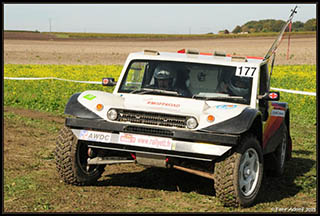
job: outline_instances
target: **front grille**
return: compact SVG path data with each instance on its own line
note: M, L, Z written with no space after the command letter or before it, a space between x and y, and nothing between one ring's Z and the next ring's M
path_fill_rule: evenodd
M185 116L172 115L157 113L143 112L139 111L125 110L117 110L118 114L118 118L115 120L122 122L127 122L144 124L160 126L173 127L182 128L186 128L186 123L187 117Z
M173 136L173 132L169 130L164 129L152 128L141 127L133 126L128 126L124 128L124 131L127 132L138 133L150 135L164 136L168 136L172 137Z

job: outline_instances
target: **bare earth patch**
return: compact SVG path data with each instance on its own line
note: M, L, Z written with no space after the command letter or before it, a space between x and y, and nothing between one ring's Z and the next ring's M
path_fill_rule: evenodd
M252 38L216 39L182 40L163 40L159 41L138 39L125 39L85 40L74 40L70 39L66 40L22 40L4 39L4 64L66 64L97 65L95 64L107 65L116 64L123 65L129 53L142 51L145 49L152 49L160 51L164 51L175 52L181 49L186 48L198 49L201 52L223 51L229 54L263 57L267 52L275 39L270 37L250 37ZM287 54L288 40L284 39L277 52L277 56L275 64L279 65L286 64L316 64L316 37L292 37L290 41L290 49L289 60L287 60Z

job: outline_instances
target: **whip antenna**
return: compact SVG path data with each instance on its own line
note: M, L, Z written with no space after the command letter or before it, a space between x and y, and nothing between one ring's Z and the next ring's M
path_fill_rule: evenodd
M289 25L290 23L290 31L291 29L291 25L294 14L298 12L296 10L298 6L295 6L295 8L291 10L291 13L286 23L282 28L278 36L267 53L264 58L264 60L269 59L271 55L275 53L276 51L276 50L280 44L281 41L284 33L286 29Z

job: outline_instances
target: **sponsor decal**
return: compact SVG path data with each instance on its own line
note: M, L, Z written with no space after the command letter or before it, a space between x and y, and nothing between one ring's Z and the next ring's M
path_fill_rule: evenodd
M110 142L111 138L111 133L98 132L94 131L81 130L80 132L79 139L83 140L99 142L106 142L106 143Z
M285 115L285 111L281 110L273 109L271 113L271 116L282 117L286 116Z
M85 130L81 130L80 133L80 139L86 139L87 138L89 133L87 133L89 132Z
M163 106L170 107L179 108L180 106L180 104L169 103L165 102L148 101L147 100L147 104L150 105Z
M162 149L171 150L172 144L172 139L168 138L159 137L149 136L140 135L136 134L132 134L120 133L119 138L119 143L137 146L153 148Z
M97 97L91 94L88 94L82 97L88 100L92 100Z
M131 143L135 143L136 139L133 135L129 134L121 134L119 138L120 140L120 142L129 144L129 143L133 144Z
M216 108L219 109L233 109L237 107L237 105L217 105Z

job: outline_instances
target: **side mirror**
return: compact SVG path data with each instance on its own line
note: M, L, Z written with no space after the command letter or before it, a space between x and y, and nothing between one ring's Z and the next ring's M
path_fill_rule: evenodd
M273 92L268 92L263 95L259 95L258 98L259 99L261 99L269 101L279 101L280 99L280 92L276 92L272 91Z
M115 86L117 82L114 81L114 78L103 78L102 81L102 85L105 86Z

